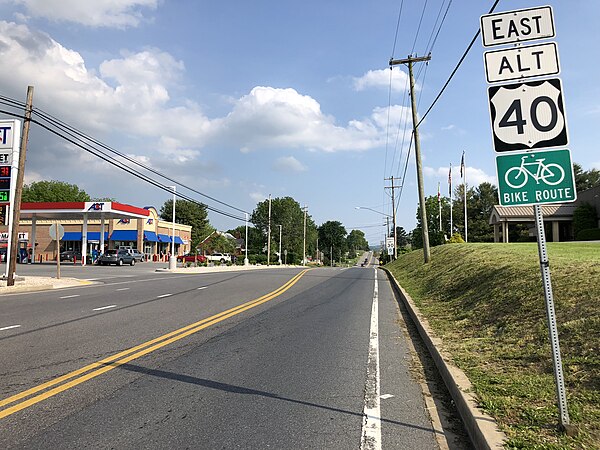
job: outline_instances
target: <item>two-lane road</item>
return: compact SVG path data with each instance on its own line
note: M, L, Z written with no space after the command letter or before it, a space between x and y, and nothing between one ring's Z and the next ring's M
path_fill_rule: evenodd
M204 274L153 274L139 272L86 287L0 297L0 326L21 325L0 331L0 446L4 448L328 448L396 448L431 449L438 447L419 384L410 377L410 355L398 322L397 307L385 275L371 267L360 268L286 269Z

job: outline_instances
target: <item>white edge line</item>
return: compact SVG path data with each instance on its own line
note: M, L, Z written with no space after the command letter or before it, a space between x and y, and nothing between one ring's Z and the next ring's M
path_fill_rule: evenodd
M21 325L11 325L13 326L8 326L0 328L0 332L1 331L17 328L21 327Z
M380 388L379 350L378 329L378 290L377 269L374 267L375 277L371 319L369 349L367 364L367 374L365 386L365 392L363 416L364 415L361 438L361 449L366 450L382 450L381 429Z
M167 293L169 294L165 294L157 296L157 298L162 298L167 297L173 295L172 293Z
M123 291L131 289L128 287L126 288L121 288L115 290L117 291Z
M197 288L197 290L202 290L207 288L207 286L205 286Z
M101 307L97 308L94 308L93 311L97 311L113 308L117 307L117 305L110 305L108 306Z
M80 295L78 294L74 294L76 295L71 295L59 297L61 299L65 299L79 297Z

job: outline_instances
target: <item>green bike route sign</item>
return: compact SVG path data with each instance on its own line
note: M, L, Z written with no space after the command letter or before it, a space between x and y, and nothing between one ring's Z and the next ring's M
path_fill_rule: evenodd
M520 153L513 153L496 156L496 163L499 188L499 198L501 206L510 206L575 202L576 194L570 151L566 149Z

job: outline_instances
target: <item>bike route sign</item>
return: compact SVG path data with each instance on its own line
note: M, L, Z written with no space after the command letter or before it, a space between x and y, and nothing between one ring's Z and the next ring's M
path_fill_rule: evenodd
M509 206L575 202L576 194L570 151L566 149L520 153L513 153L496 156L496 162L500 205Z
M562 147L568 145L568 137L561 82L558 78L488 87L489 103L493 137L494 151L499 152L517 151L551 147Z

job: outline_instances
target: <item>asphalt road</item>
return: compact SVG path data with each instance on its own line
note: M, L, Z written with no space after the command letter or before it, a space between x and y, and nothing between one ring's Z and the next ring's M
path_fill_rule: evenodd
M151 265L128 268L73 268L100 282L90 286L0 297L0 448L286 448L353 449L366 442L366 448L437 449L435 433L426 408L420 384L411 376L411 356L399 323L400 317L386 276L372 267L270 270L200 274L154 273ZM377 320L371 318L374 303L378 309Z

